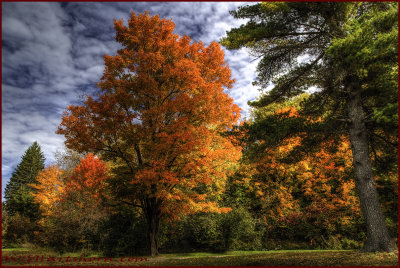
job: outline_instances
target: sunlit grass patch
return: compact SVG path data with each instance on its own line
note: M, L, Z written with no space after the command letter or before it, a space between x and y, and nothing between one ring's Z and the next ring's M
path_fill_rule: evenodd
M30 251L30 249L26 248L6 248L1 250L3 251L1 252L9 252L18 251L16 252L21 251Z

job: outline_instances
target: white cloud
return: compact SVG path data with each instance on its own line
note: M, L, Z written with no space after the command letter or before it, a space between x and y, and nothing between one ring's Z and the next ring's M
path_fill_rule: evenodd
M19 39L31 39L33 38L33 34L31 32L28 28L26 24L15 18L11 17L4 17L2 23L3 27L7 27L8 31L7 32L8 37Z

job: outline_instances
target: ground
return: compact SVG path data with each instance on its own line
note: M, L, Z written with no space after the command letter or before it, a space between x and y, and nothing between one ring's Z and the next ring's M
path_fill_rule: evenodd
M361 253L355 250L287 250L265 251L229 251L225 253L193 253L171 254L162 254L156 257L142 256L106 258L94 253L88 254L84 256L80 253L65 253L61 255L42 248L13 248L13 249L2 249L2 266L41 266L53 266L57 265L66 266L173 266L394 266L398 267L398 252L392 253Z

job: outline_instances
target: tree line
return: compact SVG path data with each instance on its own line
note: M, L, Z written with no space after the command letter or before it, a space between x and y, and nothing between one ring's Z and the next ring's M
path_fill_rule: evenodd
M159 252L197 250L220 251L231 249L324 248L361 248L365 251L393 251L396 247L393 237L397 237L397 179L398 101L397 97L398 49L397 3L321 3L267 2L242 7L230 13L237 18L248 18L247 23L228 32L220 43L229 49L248 48L251 53L260 58L256 83L262 90L273 83L274 87L253 102L251 119L240 122L240 110L226 92L234 83L219 43L204 44L174 33L174 22L155 16L132 13L126 27L122 21L114 21L116 40L122 47L115 56L104 56L105 70L97 86L99 90L80 104L67 107L57 133L65 136L68 150L57 157L56 164L44 167L44 159L37 142L28 149L6 187L3 236L10 243L24 240L61 250L101 250L107 255L139 254L145 250L155 257ZM316 91L306 93L312 86Z

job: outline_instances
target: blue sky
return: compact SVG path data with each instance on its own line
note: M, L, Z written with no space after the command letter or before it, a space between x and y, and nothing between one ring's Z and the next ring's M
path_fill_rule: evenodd
M115 55L119 45L114 40L113 18L126 20L131 12L142 13L147 10L153 15L158 14L163 18L172 19L176 25L175 32L180 35L186 34L196 41L202 40L206 45L226 35L226 31L245 22L235 19L228 12L246 3L230 2L142 2L124 3L88 2L84 3L64 2L57 3L35 2L30 3L18 2L2 2L2 191L26 149L35 141L39 143L46 158L46 164L53 162L55 151L64 151L64 137L54 133L61 120L61 114L68 105L77 103L83 95L89 94L95 90L95 84L99 79L103 71L103 54ZM232 75L236 80L234 87L229 93L236 103L243 109L242 116L248 116L247 100L254 100L261 93L251 84L255 77L255 72L258 61L253 59L245 50L233 51L225 51L225 58L232 71Z

